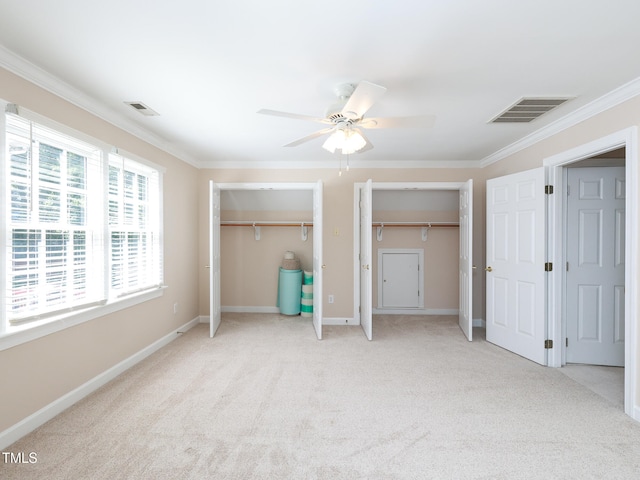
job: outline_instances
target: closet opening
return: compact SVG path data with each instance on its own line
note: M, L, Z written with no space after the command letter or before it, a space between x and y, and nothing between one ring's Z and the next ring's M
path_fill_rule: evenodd
M356 286L354 300L355 309L354 317L358 319L367 338L372 340L373 314L432 315L458 315L461 328L468 339L472 339L472 224L472 180L459 183L439 182L405 183L368 182L356 185L354 198L355 240L354 282Z
M317 337L321 338L322 307L321 303L322 271L322 183L243 184L216 184L211 181L210 190L210 286L210 336L214 335L221 320L221 312L277 313L300 316L302 321L308 320L313 324ZM288 279L293 272L311 287L305 297L309 302L302 302L302 292L287 292L287 308L280 304L284 297L283 289L296 288ZM292 309L296 294L305 308ZM292 266L291 251L296 265Z

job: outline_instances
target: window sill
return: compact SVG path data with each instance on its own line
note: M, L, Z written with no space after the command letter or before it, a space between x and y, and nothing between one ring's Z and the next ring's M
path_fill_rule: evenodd
M0 333L0 351L8 349L19 345L80 324L159 297L163 295L164 286L125 297L100 306L91 307L83 310L21 325L9 327L7 331Z

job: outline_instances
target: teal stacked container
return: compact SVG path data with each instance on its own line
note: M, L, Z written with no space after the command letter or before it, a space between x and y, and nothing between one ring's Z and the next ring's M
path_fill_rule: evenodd
M277 304L281 314L290 315L298 315L301 311L301 301L302 279L303 271L299 269L297 270L290 270L280 267L279 273L278 290L278 299Z
M301 316L306 317L313 317L313 277L312 272L304 271L303 283L302 287L301 300Z

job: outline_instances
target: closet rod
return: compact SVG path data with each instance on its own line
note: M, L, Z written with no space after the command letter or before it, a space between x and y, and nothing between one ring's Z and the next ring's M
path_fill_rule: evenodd
M298 222L274 221L273 222L269 221L251 222L253 221L220 221L221 226L237 226L260 227L264 226L287 227L299 227L303 226L308 227L313 227L313 222L304 221Z
M373 222L371 226L376 227L426 227L430 228L443 227L459 227L459 222Z

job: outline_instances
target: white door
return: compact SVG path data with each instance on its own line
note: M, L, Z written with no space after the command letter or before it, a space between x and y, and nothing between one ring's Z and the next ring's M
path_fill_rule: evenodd
M459 249L459 323L460 327L469 341L472 341L472 326L473 322L472 307L473 300L472 289L472 275L473 221L473 181L469 180L460 188L459 195L459 240L460 244Z
M372 340L372 272L371 268L372 252L372 181L370 178L361 189L360 194L360 310L360 323L368 340Z
M323 315L322 309L323 263L323 198L323 182L319 180L313 190L313 324L318 339L322 339L322 321Z
M210 286L210 337L213 337L220 324L221 320L220 291L220 189L213 181L209 181L209 226L210 248L209 254Z
M544 168L531 170L493 179L487 180L486 232L487 238L486 265L486 336L488 341L538 363L545 364L545 274L546 251L545 216L546 201L545 196Z
M383 308L417 308L422 307L421 302L421 298L420 277L423 273L420 267L420 255L417 253L391 253L388 252L379 254L380 286L380 306Z
M591 168L567 168L567 245L566 298L567 326L566 359L568 363L581 363L614 366L624 366L625 350L624 340L625 264L625 167L595 167Z

